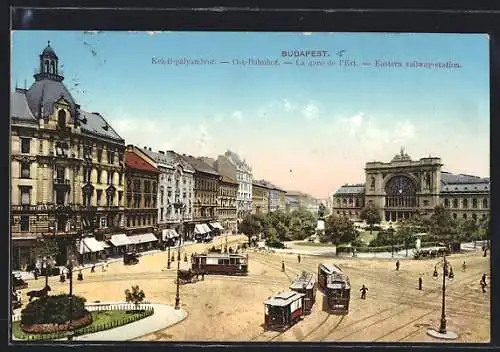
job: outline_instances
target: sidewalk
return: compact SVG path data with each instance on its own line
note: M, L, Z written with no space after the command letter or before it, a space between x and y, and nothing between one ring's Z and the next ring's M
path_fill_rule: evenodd
M83 271L91 269L94 264L97 271L102 266L110 263L119 262L123 261L123 257L112 257L105 260L101 260L97 262L93 263L85 263L81 266L74 267L73 272L77 273L81 270ZM15 270L11 273L19 273L23 280L34 280L34 276L33 272L28 272ZM158 249L148 251L140 252L140 255L143 256L151 255L159 253L164 251ZM181 246L181 248L197 244L195 241L185 241ZM45 280L44 276L39 276L37 280ZM61 271L65 266L58 266ZM224 236L219 236L215 238L220 238ZM176 250L179 247L175 247Z

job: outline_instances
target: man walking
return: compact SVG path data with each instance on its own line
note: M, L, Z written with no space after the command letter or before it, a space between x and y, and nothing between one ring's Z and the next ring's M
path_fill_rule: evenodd
M462 268L465 273L466 270L466 262L464 261L462 265Z
M361 290L360 288L361 294L361 299L366 299L366 293L368 290L368 289L363 283Z
M282 262L282 271L285 272L285 264L283 259Z
M398 259L396 262L396 271L399 271L400 265L400 263Z
M422 277L419 277L418 283L418 287L420 287L417 289L422 290L422 280L423 282Z
M487 292L486 291L486 289L485 289L487 285L486 280L486 274L483 274L481 279L480 283L482 290L483 293Z
M301 257L300 254L298 254L297 258L299 265L301 261Z

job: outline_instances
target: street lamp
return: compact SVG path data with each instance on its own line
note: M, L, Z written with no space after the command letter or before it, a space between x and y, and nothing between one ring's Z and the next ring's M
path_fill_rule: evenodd
M173 307L177 310L180 309L179 283L180 259L180 250L182 239L182 238L184 231L184 213L186 209L185 203L180 206L181 210L181 233L179 239L178 251L177 272L176 288L175 307Z
M447 324L445 312L445 303L446 281L447 276L451 281L454 277L453 271L450 263L446 259L446 252L443 252L443 261L439 261L435 266L433 274L433 277L436 281L438 277L438 273L437 269L438 265L442 265L443 269L442 292L442 310L441 314L440 327L438 331L434 329L429 329L427 332L430 336L438 338L447 339L457 339L457 334L451 331L447 330L446 324ZM448 271L448 267L451 269Z
M73 302L73 268L75 264L76 260L75 256L72 249L71 248L71 252L69 256L67 266L69 273L69 325L70 333L68 336L68 340L72 340L72 330Z
M170 269L171 268L171 264L170 249L170 238L168 238L168 254L167 269Z

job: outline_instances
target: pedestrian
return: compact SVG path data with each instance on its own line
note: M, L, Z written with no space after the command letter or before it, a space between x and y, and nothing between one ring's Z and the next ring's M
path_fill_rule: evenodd
M486 274L483 274L481 280L481 282L484 282L486 286Z
M34 271L34 276L35 280L38 280L38 273L36 267Z
M298 254L297 258L299 265L301 261L301 257L300 254Z
M481 289L482 287L482 292L485 293L486 291L485 287L487 286L486 282L484 281L480 281Z
M94 273L95 271L95 264L93 264L91 268L91 273Z
M282 271L285 272L285 264L283 259L282 262Z
M462 265L462 268L465 273L466 270L466 262L464 261Z
M418 283L418 287L420 287L417 289L422 290L422 280L423 282L422 277L419 277Z
M400 265L400 263L398 259L396 262L396 271L399 271Z
M366 299L366 293L368 290L368 289L363 283L361 290L360 288L361 294L361 299Z
M452 267L450 265L449 278L450 280L454 278L454 275Z
M83 279L83 275L81 269L78 274L77 279L78 281L82 281Z
M106 270L105 265L102 265L102 272L106 272Z
M483 257L486 257L487 255L487 249L488 248L484 249L484 252Z

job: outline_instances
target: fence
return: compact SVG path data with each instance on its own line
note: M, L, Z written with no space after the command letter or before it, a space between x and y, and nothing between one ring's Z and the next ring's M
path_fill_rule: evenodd
M120 320L117 320L97 325L91 325L71 331L63 331L51 333L33 334L27 336L27 338L21 338L21 340L30 341L55 340L60 339L64 339L71 335L72 336L76 336L85 335L114 328L125 325L150 316L154 314L154 309L152 304L148 302L144 302L137 305L128 303L93 303L86 305L86 309L90 312L116 310L135 311L135 314ZM21 314L17 314L12 317L13 322L21 320Z

